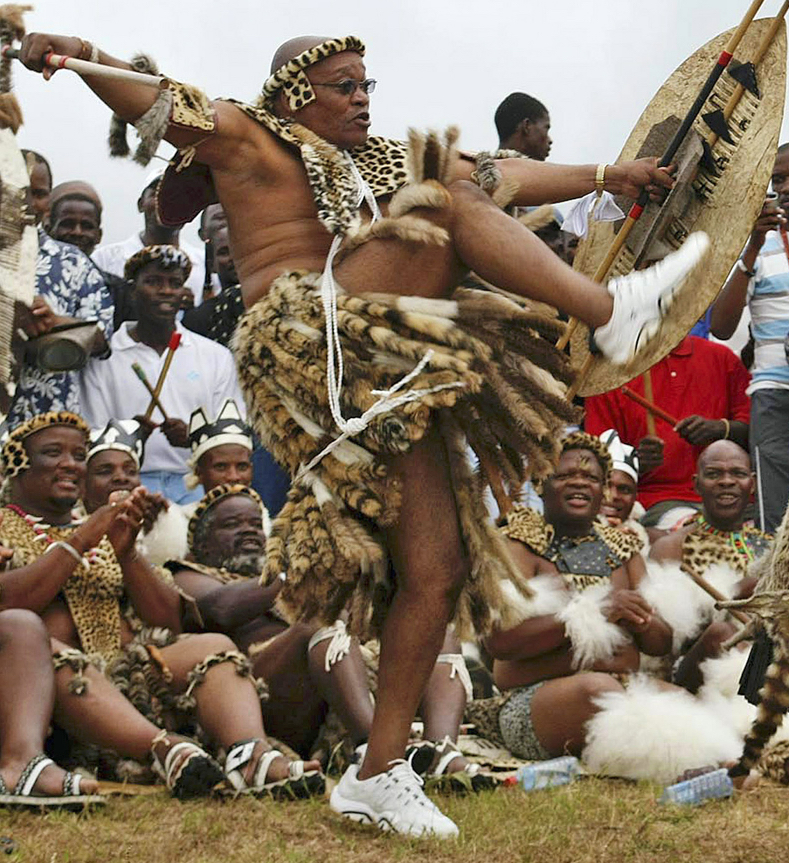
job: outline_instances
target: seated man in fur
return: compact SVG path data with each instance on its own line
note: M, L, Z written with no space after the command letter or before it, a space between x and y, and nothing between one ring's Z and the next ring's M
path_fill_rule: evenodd
M363 753L372 722L373 705L365 666L372 662L377 672L377 651L361 653L358 642L349 636L341 619L329 628L306 622L289 626L274 608L279 585L263 589L259 582L266 541L265 509L255 491L242 485L226 484L215 487L199 504L189 524L189 558L169 563L177 585L196 599L200 619L192 627L226 632L252 659L254 673L267 681L272 698L262 707L267 729L298 751L308 753L314 745L328 707L333 708L359 755ZM442 773L468 772L473 788L487 784L454 747L467 696L468 681L455 637L449 634L428 685L422 704L426 744L421 746L414 766Z
M650 575L645 590L663 610L675 629L675 642L685 641L678 649L686 653L675 673L674 681L695 693L704 681L699 665L707 658L719 655L722 643L732 636L738 627L724 617L712 622L714 600L688 577L703 578L728 597L748 597L756 580L747 576L749 564L768 550L770 538L760 530L745 523L745 514L754 490L754 477L748 452L732 441L716 441L705 449L699 458L694 483L702 502L702 512L692 517L683 527L654 542L649 558L663 566L650 566ZM669 564L679 564L681 575Z
M671 630L637 591L646 569L639 553L641 541L633 535L597 522L612 463L608 450L598 438L579 432L566 437L555 473L543 483L544 516L516 505L506 516L502 527L514 556L536 590L536 597L523 605L523 621L513 628L495 630L485 643L494 660L494 679L507 698L498 715L500 737L513 754L528 759L543 759L567 753L580 754L585 744L585 725L598 708L594 700L604 693L623 690L618 675L639 670L640 651L657 656L670 650ZM513 586L513 601L524 602Z
M2 446L2 462L8 485L8 502L0 511L0 543L14 551L8 568L0 574L0 608L27 608L41 616L53 643L56 686L55 719L71 740L96 746L118 756L145 763L151 755L154 767L177 797L207 794L224 778L238 790L292 794L324 785L316 763L290 762L265 739L260 707L261 690L252 679L247 660L226 636L210 633L180 638L183 596L137 552L136 539L152 496L143 488L137 488L124 499L101 507L86 519L77 519L73 511L84 483L89 428L79 415L53 411L14 427ZM200 746L168 732L195 721L210 741L227 752L224 771Z

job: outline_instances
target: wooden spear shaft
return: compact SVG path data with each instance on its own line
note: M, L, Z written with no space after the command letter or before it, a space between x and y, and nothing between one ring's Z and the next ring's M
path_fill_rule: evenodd
M660 408L651 401L641 396L626 386L622 386L621 390L623 394L645 408L648 413L662 419L673 427L677 424L678 420Z
M767 33L751 61L755 67L761 63L778 31L784 18L789 10L789 0L785 0L775 17ZM745 92L744 84L738 83L723 110L723 114L726 121L730 119L737 105ZM706 140L709 146L714 147L720 137L711 130Z
M179 333L175 332L172 335L168 344L167 352L164 363L153 392L151 400L145 414L145 419L150 419L157 402L161 394L162 388L166 377L173 359L174 353L179 345L181 337Z
M161 402L154 389L150 384L144 371L138 363L133 363L132 368L135 373L146 389L155 405L160 411L165 421L168 421L168 417L163 407Z
M650 403L654 404L654 398L651 371L651 369L647 369L643 376L645 397ZM646 409L646 418L647 434L653 437L656 436L656 431L655 416L653 411Z
M703 590L718 602L727 602L728 598L726 597L705 579L701 576L696 575L692 573L688 573L694 582ZM727 609L727 611L734 617L742 623L746 625L750 623L750 618L744 613L736 609Z
M764 0L753 0L746 14L721 53L697 97L658 163L659 167L668 167L729 61ZM649 193L643 190L638 199L632 206L622 227L613 241L604 259L593 276L594 281L602 283L635 224L639 219L649 201ZM564 349L572 336L578 324L578 320L572 317L568 323L567 330L557 344L560 349ZM581 374L585 375L591 365L591 359L584 366ZM579 380L584 379L579 374Z

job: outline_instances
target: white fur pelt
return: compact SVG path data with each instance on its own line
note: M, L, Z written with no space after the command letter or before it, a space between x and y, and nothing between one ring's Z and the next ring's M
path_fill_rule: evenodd
M161 566L170 560L179 560L185 558L188 552L187 541L188 520L182 508L176 504L170 502L168 508L160 513L149 532L142 534L138 542L141 554L153 565Z
M627 691L603 693L596 701L600 709L588 722L586 728L586 743L582 756L586 768L592 773L669 784L686 770L737 759L742 751L742 738L726 719L722 719L703 701L682 690L662 691L646 676L633 677Z
M707 659L700 666L704 682L698 693L698 698L728 722L743 739L756 715L757 708L749 703L744 697L738 694L739 682L749 651L734 648L718 657Z
M751 704L742 696L738 694L740 678L750 650L733 648L720 656L705 660L700 666L704 679L704 685L699 689L698 697L703 703L733 727L737 734L743 739L750 730L751 726L757 715L757 707ZM771 739L771 743L789 739L789 724L783 723Z
M567 635L572 643L573 667L577 669L589 669L600 661L610 659L630 641L630 636L619 626L607 620L605 613L611 590L611 584L595 584L572 596L569 603L556 613L556 618L564 623Z
M694 582L692 578L680 568L679 563L648 560L647 565L647 575L638 587L642 595L673 630L673 653L677 656L683 644L699 635L708 624L722 615L715 608L715 600ZM704 578L724 595L731 598L734 585L742 578L736 571L722 564L714 564L704 574Z
M533 596L526 598L510 579L502 580L500 584L502 593L507 603L507 613L508 621L515 621L514 625L528 619L536 617L555 614L569 603L571 596L560 577L553 575L540 575L528 580L529 587L533 589Z

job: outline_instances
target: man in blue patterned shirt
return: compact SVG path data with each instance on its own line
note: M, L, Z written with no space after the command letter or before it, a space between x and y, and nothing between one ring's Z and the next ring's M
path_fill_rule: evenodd
M109 355L108 344L113 332L113 303L99 271L86 255L74 246L54 241L39 228L39 250L36 268L37 294L30 311L20 323L29 336L40 335L58 325L78 321L96 321L101 332L94 340L91 352L94 356ZM8 423L11 428L35 415L51 411L81 412L79 379L81 372L75 371L55 373L46 372L24 363L8 415Z

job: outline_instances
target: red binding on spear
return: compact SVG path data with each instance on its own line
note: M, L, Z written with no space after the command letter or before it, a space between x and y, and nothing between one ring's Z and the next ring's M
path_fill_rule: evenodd
M163 76L155 76L115 67L107 66L81 59L49 52L43 57L43 62L49 67L55 69L61 69L65 68L84 76L84 75L129 81L151 87L164 88L168 86L168 79ZM18 49L6 43L0 50L3 57L10 59L19 59L20 53Z
M171 365L174 353L178 347L181 339L181 334L177 332L173 332L169 341L164 363L156 384L151 400L145 414L145 419L150 419L161 393L164 381Z

